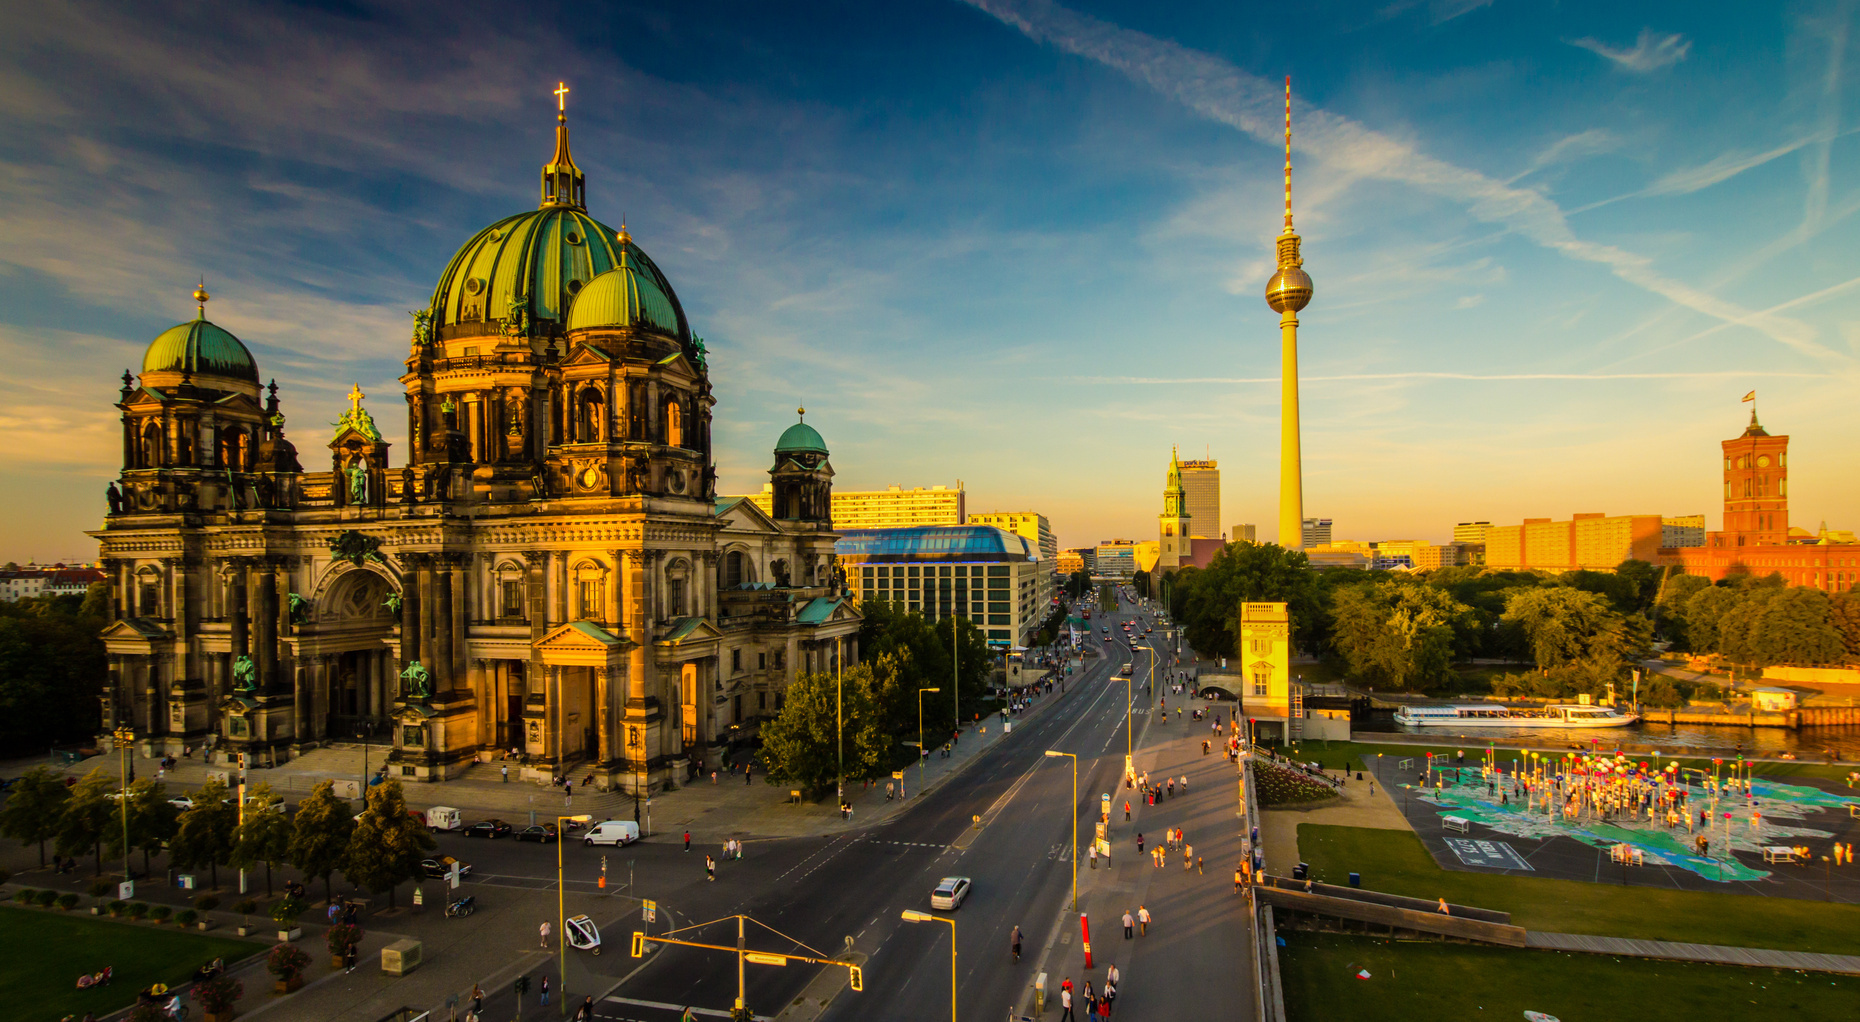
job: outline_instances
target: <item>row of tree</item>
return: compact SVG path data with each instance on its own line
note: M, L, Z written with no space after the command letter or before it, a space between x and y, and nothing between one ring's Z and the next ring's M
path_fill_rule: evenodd
M245 870L265 866L267 895L271 893L273 868L293 865L304 877L321 879L329 896L332 875L340 871L351 883L375 893L392 893L398 884L422 876L421 859L435 846L424 824L409 813L399 783L391 781L367 789L364 812L355 817L348 801L335 795L331 781L323 781L287 815L280 796L263 783L248 794L243 820L225 782L213 778L192 796L192 808L177 807L163 782L143 778L130 783L126 805L115 780L99 766L69 787L62 776L42 766L20 777L0 812L0 834L39 847L41 866L49 843L60 857L92 853L100 876L105 853L121 858L131 850L141 853L146 874L153 854L166 851L171 868L187 871L207 870L217 888L220 865Z
M106 622L107 585L98 582L86 596L44 596L0 603L0 757L43 753L49 746L90 740L101 727L100 698L108 664L100 633Z
M1351 676L1373 685L1409 689L1441 688L1454 681L1454 663L1483 659L1535 664L1538 673L1500 678L1494 686L1504 692L1556 696L1599 691L1626 678L1632 664L1650 654L1657 638L1680 650L1720 654L1733 663L1754 668L1782 663L1828 664L1860 661L1860 596L1787 586L1780 576L1733 575L1719 583L1630 559L1611 571L1532 572L1457 566L1416 573L1345 570L1312 571L1304 554L1269 544L1228 544L1206 569L1187 567L1167 574L1170 609L1192 647L1208 656L1233 657L1237 646L1240 604L1256 600L1289 603L1297 648L1344 663ZM1680 698L1671 684L1655 690L1657 698Z

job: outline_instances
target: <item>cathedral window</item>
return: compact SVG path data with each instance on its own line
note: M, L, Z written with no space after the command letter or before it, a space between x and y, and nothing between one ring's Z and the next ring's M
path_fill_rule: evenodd
M684 431L682 409L676 398L667 401L664 412L665 443L670 446L679 447L684 447Z
M604 439L603 422L604 399L598 387L589 386L582 389L580 396L576 439L580 442L598 442Z
M668 581L668 607L670 615L676 617L681 617L685 615L685 580L681 578L675 578Z
M731 669L733 673L738 673L742 670L741 652L740 648L731 650Z
M517 580L506 580L501 583L502 601L502 616L508 618L524 617L522 583Z
M587 579L580 582L580 605L581 617L585 620L597 621L603 619L601 584L598 579Z

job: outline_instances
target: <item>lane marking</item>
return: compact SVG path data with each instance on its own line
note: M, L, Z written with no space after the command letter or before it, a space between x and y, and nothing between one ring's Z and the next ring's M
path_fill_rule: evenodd
M653 1001L625 998L609 994L603 1001L639 1007L643 1007L672 1012L678 1012L689 1009L693 1014L729 1019L732 1011L705 1008ZM771 1016L755 1015L756 1022L774 1022Z

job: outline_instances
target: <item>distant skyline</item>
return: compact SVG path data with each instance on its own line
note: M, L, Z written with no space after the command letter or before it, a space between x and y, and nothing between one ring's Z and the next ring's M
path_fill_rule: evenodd
M537 167L549 157L556 81L568 82L570 123L594 218L628 229L665 272L711 352L721 493L758 492L775 440L801 404L831 449L839 488L967 484L970 508L1040 511L1067 547L1153 537L1170 447L1221 462L1223 532L1248 521L1276 540L1278 328L1262 297L1279 218L1279 87L1293 75L1295 204L1317 296L1300 317L1306 515L1333 519L1337 537L1448 540L1454 522L1601 513L1720 514L1717 443L1742 431L1754 387L1766 428L1791 435L1791 522L1860 527L1860 287L1855 77L1844 57L1857 17L1852 3L1530 4L1509 0L1306 4L1292 25L1234 4L972 0L714 4L456 4L437 22L425 4L56 4L14 21L0 48L0 465L0 560L88 560L120 454L115 391L156 333L193 315L188 293L205 276L211 319L242 337L281 392L291 437L314 470L350 384L359 382L399 464L406 442L399 373L411 320L455 248L493 219L534 206Z

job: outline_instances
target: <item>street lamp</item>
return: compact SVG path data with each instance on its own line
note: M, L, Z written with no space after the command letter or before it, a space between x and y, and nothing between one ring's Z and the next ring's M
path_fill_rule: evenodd
M1077 755L1050 749L1043 754L1048 757L1068 757L1072 759L1072 828L1073 832L1072 847L1072 882L1073 892L1072 907L1075 912L1078 904L1078 853L1077 760Z
M951 917L947 918L916 910L905 909L901 915L903 920L910 923L931 922L943 922L951 927L951 1014L952 1022L957 1022L957 956L955 919Z
M927 751L924 745L923 700L924 693L928 692L933 693L940 692L940 687L918 688L920 717L919 758L920 775L919 782L919 791L922 795L924 783L924 761L927 755Z
M124 881L132 881L130 854L129 823L128 819L129 803L129 793L127 785L127 750L134 746L135 735L133 730L127 727L117 727L113 733L113 745L120 752L119 759L121 764L122 786L119 801L123 825L125 864Z
M360 793L365 801L368 784L368 742L374 727L374 722L366 720L357 723L356 728L362 740L364 752L363 767L360 777Z
M570 821L586 823L592 819L588 814L557 816L557 831L556 840L558 856L558 921L557 934L560 951L560 966L558 990L560 997L560 1012L565 1018L568 999L566 967L566 949L568 945L565 922L565 909L562 848L566 831L565 824Z
M636 725L628 725L627 736L627 743L630 757L636 762L643 758L640 754L643 750L643 740L640 728ZM635 804L634 809L634 821L637 825L641 820L640 804L640 785L639 780L636 776L634 788Z

